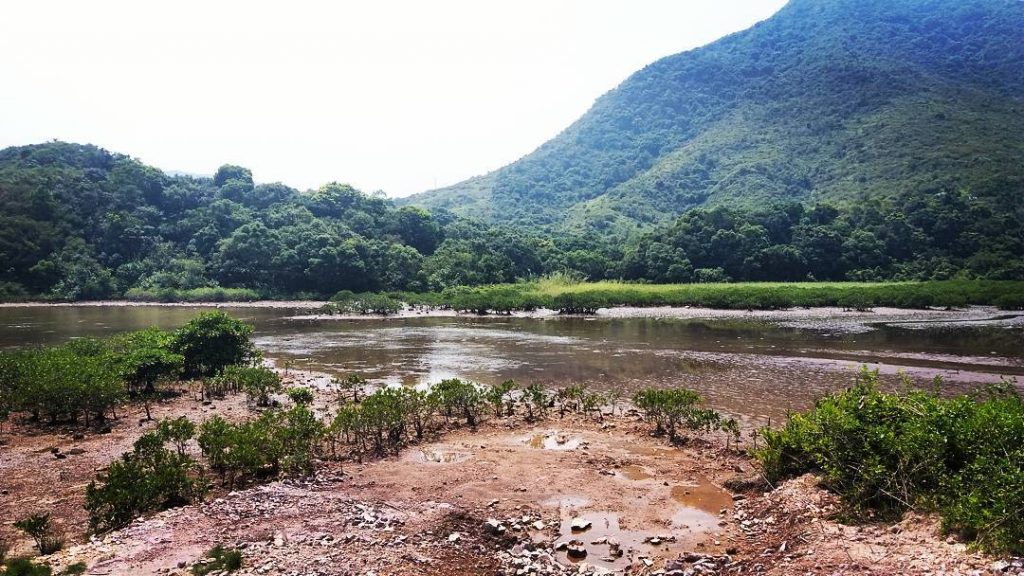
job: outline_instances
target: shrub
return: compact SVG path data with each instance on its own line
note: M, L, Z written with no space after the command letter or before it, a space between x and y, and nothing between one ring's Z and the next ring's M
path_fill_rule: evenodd
M493 409L496 417L500 417L504 414L508 416L512 416L514 410L515 400L515 393L517 389L515 382L511 380L507 380L498 385L493 385L485 391L484 397L487 402Z
M26 558L15 558L6 563L0 564L0 574L7 576L53 576L53 571L48 565L42 564L37 564ZM64 570L60 571L56 576L78 576L85 573L87 569L86 563L79 562L67 566Z
M246 363L257 355L251 340L252 326L235 319L220 310L200 314L174 333L171 347L173 351L183 356L185 375L191 377L217 375L227 366Z
M297 386L299 387L292 387L287 390L288 397L292 400L293 403L304 406L312 403L314 399L314 392L308 387Z
M173 443L179 455L184 456L186 452L186 444L195 436L196 425L186 417L182 416L175 419L165 419L160 422L157 428L156 433L161 440L166 443L169 442Z
M233 488L238 481L275 476L282 472L288 474L303 475L312 471L313 462L325 433L324 427L306 406L298 405L285 412L272 411L263 413L257 418L236 424L230 423L217 415L201 424L198 439L199 445L212 470L219 473L222 483Z
M342 390L351 392L352 396L352 400L355 404L359 402L360 393L366 384L366 379L356 374L351 374L342 380L335 379L334 381Z
M894 517L913 505L939 509L945 528L977 541L984 549L1024 553L1024 526L1017 520L1024 507L1024 401L1010 384L993 387L975 395L946 398L928 392L882 393L878 388L878 373L863 369L851 389L821 398L810 412L794 415L783 429L761 431L766 445L756 453L770 481L808 472L822 473L827 486L842 497L852 518Z
M103 478L91 482L86 488L86 507L90 516L90 527L95 533L125 526L134 518L146 512L190 503L202 498L206 487L202 480L193 476L198 466L190 457L178 451L171 451L164 447L165 439L158 431L142 435L134 444L133 452L127 453L111 464ZM172 425L180 431L185 427L178 425Z
M119 369L122 379L127 383L129 393L155 393L155 384L160 380L177 378L182 372L184 365L184 357L171 350L173 335L155 327L114 337L110 341L119 365Z
M14 526L27 534L35 541L36 547L41 555L48 555L58 551L63 547L64 541L63 537L55 533L48 513L44 513L33 515L14 522Z
M281 378L275 371L263 366L252 367L233 365L225 368L219 377L225 388L244 391L249 402L254 404L258 407L266 407L271 405L271 394L280 392L282 388Z
M125 390L118 373L115 359L101 342L93 340L82 340L55 347L0 353L0 369L2 373L4 393L12 411L29 412L34 420L46 420L53 424L60 422L75 422L84 416L86 424L93 420L103 421L125 398Z
M228 549L220 545L217 545L206 553L205 557L201 560L193 565L192 569L192 573L198 576L203 576L215 572L233 572L241 568L243 557L241 552L237 549L232 548Z
M527 410L527 420L531 422L546 415L549 401L548 394L541 384L533 383L524 390L523 397L524 404Z
M337 293L331 298L331 302L324 306L324 311L331 314L339 313L348 314L367 314L390 315L399 312L402 308L402 302L386 294L366 293L357 294L347 290L343 290Z
M721 419L719 414L713 410L701 408L702 399L696 392L683 388L672 388L670 389L645 389L635 393L634 403L643 413L645 420L655 424L655 434L667 433L672 441L677 440L677 428L682 425L691 430L707 432L718 428Z
M443 380L431 389L431 394L435 395L438 404L442 409L446 418L455 417L460 417L465 419L467 425L475 427L478 421L480 409L483 402L483 397L478 387L474 384L456 378Z

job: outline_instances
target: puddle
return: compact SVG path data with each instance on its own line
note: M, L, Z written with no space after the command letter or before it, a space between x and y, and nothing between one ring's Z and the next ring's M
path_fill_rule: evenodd
M655 477L646 467L635 465L627 465L616 470L616 474L621 477L634 481L641 481L650 479Z
M417 454L417 460L421 462L432 463L455 463L462 462L469 459L472 455L467 453L440 449L421 449Z
M541 502L541 506L562 508L571 510L585 508L591 504L591 500L583 496L575 495L570 495L566 496L558 496L550 498Z
M564 548L556 551L556 559L565 566L583 562L606 569L617 570L625 569L630 563L630 558L634 559L638 557L663 558L675 557L684 550L672 535L654 530L642 532L622 529L618 513L603 511L593 511L565 517L561 524L559 542L581 542L586 555L571 557ZM577 517L590 523L589 529L581 530L572 530L572 523ZM650 544L649 539L656 536L660 537L659 544ZM621 553L615 554L616 547Z
M673 515L672 523L675 528L686 529L692 532L707 533L719 532L719 514L722 509L733 509L733 500L729 493L708 482L702 480L700 484L694 485L678 485L671 488L671 498L683 507Z
M561 433L550 433L546 434L539 434L531 436L526 443L532 448L559 451L567 451L574 450L585 444L583 440L579 438L572 438L565 434Z

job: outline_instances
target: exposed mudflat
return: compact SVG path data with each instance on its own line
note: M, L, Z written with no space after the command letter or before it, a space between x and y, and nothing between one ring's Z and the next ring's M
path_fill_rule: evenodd
M556 415L533 425L519 420L490 419L475 430L458 427L388 458L364 462L321 462L313 479L282 481L212 494L205 503L160 512L102 537L86 538L83 486L153 423L139 422L137 411L122 416L108 435L89 432L77 440L71 431L33 431L21 425L4 435L1 504L6 519L37 511L50 511L69 538L69 547L48 559L56 566L85 561L91 574L184 574L215 543L240 548L245 556L241 574L397 575L546 574L594 573L657 574L986 574L995 559L968 552L963 544L945 539L933 517L913 515L894 526L849 527L832 519L838 509L836 501L806 476L767 492L730 492L738 477L757 485L756 465L744 454L724 446L724 438L714 436L676 447L651 435L635 414L606 414L603 421ZM158 406L155 417L185 415L198 420L218 412L239 419L250 413L239 396L205 405L185 393ZM287 378L296 383L323 382L317 393L318 410L337 402L323 375L292 371ZM0 533L25 553L30 545L5 520Z

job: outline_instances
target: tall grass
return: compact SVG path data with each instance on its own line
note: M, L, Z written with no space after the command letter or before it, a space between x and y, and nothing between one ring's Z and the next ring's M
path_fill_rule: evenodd
M659 306L687 306L723 309L783 309L795 307L839 307L864 311L875 307L920 308L936 307L955 308L971 305L995 305L1005 309L1024 309L1024 281L955 280L951 281L857 283L851 282L791 283L636 284L618 281L584 282L569 277L551 276L536 281L478 287L461 287L448 289L440 293L418 295L404 294L402 299L411 304L433 306L480 313L505 313L547 308L567 313L592 313L601 308L624 306L650 307Z

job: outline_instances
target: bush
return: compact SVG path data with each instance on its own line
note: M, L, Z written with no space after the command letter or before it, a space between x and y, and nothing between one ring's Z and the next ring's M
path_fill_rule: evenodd
M43 555L48 555L57 552L63 547L64 541L63 537L55 533L48 513L43 513L30 516L14 522L14 526L29 535L35 542L37 550Z
M496 417L500 417L504 414L508 416L512 416L514 411L516 386L515 382L511 380L507 380L498 385L494 385L487 389L484 394L484 398L493 409Z
M677 440L677 427L682 426L690 430L708 432L719 427L722 418L717 412L699 407L703 399L695 392L684 388L674 388L670 389L644 389L634 395L634 403L643 413L645 420L655 424L655 434L667 433L672 441Z
M434 395L446 418L455 417L464 418L467 425L475 427L478 422L480 410L483 403L483 395L475 384L457 379L446 379L437 384L432 388L430 393Z
M279 474L304 475L312 472L313 462L325 433L324 427L310 410L299 404L286 412L265 412L255 419L235 424L229 422L218 416L204 422L200 427L198 443L211 468L220 475L222 483L233 488L238 481L275 476Z
M44 564L35 564L30 559L24 558L13 559L2 565L3 569L0 573L6 576L52 576L53 572L51 568ZM87 567L84 563L80 562L69 565L62 571L58 573L58 576L77 576L85 573Z
M354 403L358 403L360 398L360 393L367 383L366 379L356 374L350 374L344 380L336 379L333 382L338 385L341 390L346 391L350 391L352 395L352 400ZM339 395L339 399L343 398Z
M204 482L194 476L199 465L181 450L173 451L165 449L165 435L158 431L145 434L135 442L133 452L124 454L121 458L110 465L104 477L92 481L86 488L86 507L90 516L90 527L95 533L123 527L136 517L147 512L190 503L202 498L206 488ZM187 441L187 427L179 423L169 425L177 442Z
M110 339L110 345L118 361L120 375L127 384L129 393L134 394L144 393L152 394L158 381L166 379L174 379L181 375L184 365L184 357L171 351L173 335L154 327L145 330L123 334Z
M389 315L399 312L402 308L402 302L386 294L366 293L357 294L347 290L343 290L334 295L329 303L322 308L324 312L332 314L340 313L345 314L365 314Z
M523 401L527 411L527 420L532 422L539 418L543 418L546 414L548 406L549 400L547 392L540 384L534 383L527 387L523 393Z
M221 311L214 311L200 314L174 333L171 347L173 351L183 356L185 375L191 377L216 375L229 365L243 364L257 355L251 340L253 330L251 326L233 318Z
M756 453L770 481L809 472L821 473L827 486L842 497L852 518L895 517L910 507L921 506L940 510L946 530L957 532L990 550L1024 553L1024 525L1018 521L1024 506L1024 402L1011 384L996 386L975 395L946 398L928 392L885 393L878 390L878 373L863 369L851 389L821 398L810 412L794 415L783 429L761 431L766 445Z
M192 573L198 576L203 576L215 572L233 572L241 568L243 557L241 552L237 549L232 548L228 549L220 545L217 545L206 553L205 558L193 565L192 569Z
M308 405L312 403L314 399L314 393L309 387L296 386L298 387L292 387L287 390L288 397L297 405Z
M224 387L228 389L244 391L249 402L254 404L258 407L266 407L271 405L271 394L281 392L282 388L281 377L273 370L263 366L251 367L234 365L226 367L220 376Z
M123 402L126 396L125 388L118 371L117 360L103 342L92 340L79 340L68 344L47 348L0 353L0 387L11 411L30 413L33 420L46 420L53 424L60 422L75 422L84 416L87 425L92 420L104 421L115 406Z

